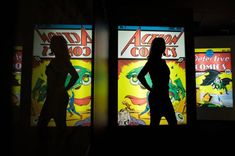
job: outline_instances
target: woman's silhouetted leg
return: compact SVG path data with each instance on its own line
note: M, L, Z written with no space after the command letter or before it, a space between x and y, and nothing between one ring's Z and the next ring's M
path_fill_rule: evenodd
M168 122L168 123L170 126L174 126L177 125L177 119L176 118L174 109L171 102L169 100L167 104L166 102L166 108L165 117Z
M47 126L50 121L51 117L50 113L51 114L49 111L48 106L48 101L45 101L44 105L41 111L37 125L39 128L43 128L47 127Z
M160 110L158 105L159 105L158 101L156 100L156 96L155 98L153 93L151 93L150 92L149 97L148 101L149 99L150 113L150 126L154 126L154 127L159 125L160 123L161 117Z

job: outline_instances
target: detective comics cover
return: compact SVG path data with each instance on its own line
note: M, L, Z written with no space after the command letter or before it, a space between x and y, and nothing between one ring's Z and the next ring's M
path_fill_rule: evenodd
M195 49L195 57L196 81L197 103L197 107L204 108L222 108L226 107L230 108L233 107L233 103L232 80L231 54L231 49L229 48L197 48L199 49Z

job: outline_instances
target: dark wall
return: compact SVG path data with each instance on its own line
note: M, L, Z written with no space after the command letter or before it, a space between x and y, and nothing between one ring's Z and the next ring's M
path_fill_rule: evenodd
M1 107L0 111L1 125L1 132L0 134L2 147L1 145L1 151L5 153L8 152L10 146L11 140L11 130L12 132L11 125L11 115L12 115L10 102L11 82L12 77L11 73L12 69L12 65L11 63L13 59L13 47L15 39L15 27L16 19L15 15L17 14L16 8L17 10L17 0L15 3L9 2L11 1L6 1L5 3L0 6L1 28L1 41L0 52L1 50L0 57L0 64L2 73L0 79L0 87L1 91L0 98Z
M194 59L192 52L193 50L193 32L192 27L193 14L192 10L193 4L190 0L186 2L182 0L172 2L166 1L145 1L145 6L142 1L132 1L122 0L118 1L100 0L59 0L55 1L51 0L18 0L18 4L15 7L14 17L11 18L15 20L11 27L5 26L7 30L15 29L11 33L16 37L7 40L10 49L15 45L23 45L23 53L22 85L20 121L20 125L10 127L10 132L6 130L10 137L10 144L11 150L7 152L28 155L35 155L39 150L38 134L36 129L29 126L31 83L31 67L33 39L33 28L35 24L95 24L97 26L95 34L95 48L99 49L98 45L103 45L104 49L104 57L97 58L97 63L102 65L102 61L110 65L105 69L110 74L105 77L108 82L109 86L105 86L110 92L105 94L109 97L109 101L104 100L109 114L102 119L97 118L98 123L100 120L102 126L107 125L107 119L111 127L107 135L105 134L100 135L96 144L99 152L93 155L107 154L112 155L117 153L123 155L122 151L128 151L129 154L139 154L140 147L149 154L156 153L162 150L169 151L171 155L172 150L167 149L166 145L180 151L187 147L194 150L202 146L195 143L198 141L214 138L214 134L220 133L224 133L229 127L220 131L214 131L220 126L210 126L215 123L199 123L195 121L193 128L189 129L180 127L176 129L166 128L154 129L143 127L112 129L116 122L116 107L107 107L117 102L115 82L114 79L117 62L110 59L115 57L115 38L116 36L114 32L116 24L160 25L181 26L186 24L188 28L187 33L189 40L187 40L189 61ZM89 149L90 141L98 138L91 137L91 132L86 128L76 127L68 129L68 143L63 149L66 155L74 154L79 155L85 155ZM205 47L217 45L231 47L233 53L234 45L234 37L228 37L217 39L214 37L203 38L197 37L195 40L195 47ZM53 127L50 131L51 136L47 141L48 145L53 145L55 140ZM51 150L49 146L42 150L44 154L49 153L53 155L56 148ZM7 55L8 63L7 69L11 69L10 60L12 55ZM191 103L192 107L191 114L195 117L194 107L195 101ZM194 71L193 60L190 64L191 71ZM9 80L7 83L6 91L10 93L9 86ZM1 112L3 119L5 119L7 114ZM6 104L10 103L9 95L7 97ZM191 101L195 100L193 90ZM224 112L234 117L232 112ZM194 79L190 80L193 89ZM202 115L199 119L203 119L207 117ZM11 126L8 122L3 121L6 125ZM211 143L208 140L201 144ZM101 115L97 110L96 113L97 116ZM186 144L191 141L196 144ZM103 38L98 34L103 33ZM103 41L108 42L108 45L103 43ZM10 108L6 105L5 110ZM4 35L9 35L6 31ZM235 53L232 58L234 61ZM9 71L5 74L10 75ZM5 11L0 13L4 15ZM6 79L11 78L8 75ZM98 51L102 52L102 48ZM152 140L155 141L152 145Z

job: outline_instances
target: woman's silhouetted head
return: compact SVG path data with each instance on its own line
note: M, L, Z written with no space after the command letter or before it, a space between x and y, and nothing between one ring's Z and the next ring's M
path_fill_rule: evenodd
M61 59L68 59L70 58L67 45L67 42L64 37L59 35L56 35L52 37L51 40L50 46L52 53L54 53L56 58Z
M163 54L165 57L165 48L166 50L165 40L162 38L155 38L152 42L151 44L150 51L148 58L149 59L153 59L153 60L161 58Z

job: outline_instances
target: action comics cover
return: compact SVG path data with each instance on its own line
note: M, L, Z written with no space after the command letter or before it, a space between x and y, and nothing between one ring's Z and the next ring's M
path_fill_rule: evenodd
M157 37L164 37L166 44L166 56L163 56L163 59L165 59L170 70L169 91L169 96L175 110L178 124L187 124L186 103L186 80L185 57L184 32L183 28L165 27L131 26L119 26L118 37L118 125L122 126L131 125L149 125L150 123L149 105L148 98L149 91L140 83L137 77L140 71L143 67L146 62L152 40ZM152 82L149 75L147 74L145 78L151 87ZM163 116L160 124L167 124L167 122ZM161 71L158 69L155 70L157 71L161 77Z

